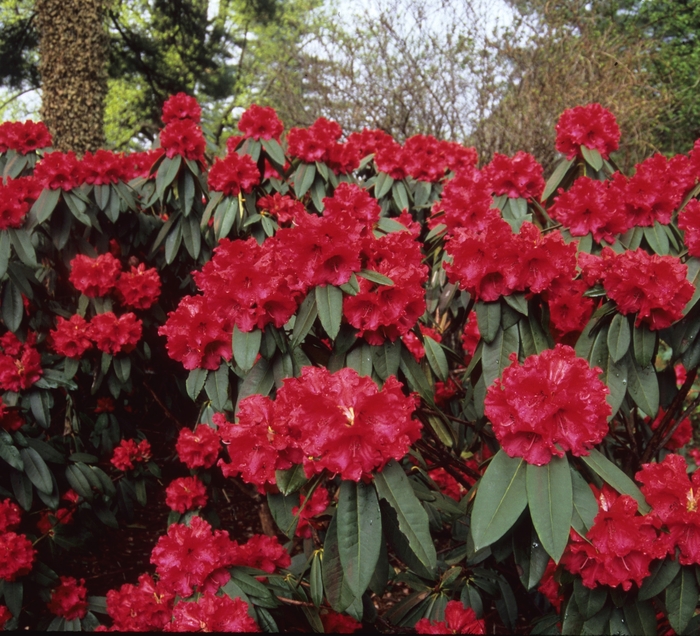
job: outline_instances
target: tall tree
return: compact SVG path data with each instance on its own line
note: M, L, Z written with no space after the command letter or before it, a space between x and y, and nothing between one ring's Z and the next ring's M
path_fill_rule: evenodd
M104 24L104 0L37 0L35 8L37 30L39 34L40 58L39 68L42 88L42 117L52 134L55 147L64 151L71 150L81 153L103 147L105 140L103 126L104 102L107 90L106 73L106 63L108 39Z

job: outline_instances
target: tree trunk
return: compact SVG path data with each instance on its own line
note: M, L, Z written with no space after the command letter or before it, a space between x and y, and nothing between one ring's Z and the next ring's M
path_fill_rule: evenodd
M79 154L104 146L105 139L103 127L104 105L107 88L106 64L109 40L103 22L106 0L37 0L35 6L37 23L40 39L40 70L42 81L42 117L52 134L55 148L64 151L72 150Z

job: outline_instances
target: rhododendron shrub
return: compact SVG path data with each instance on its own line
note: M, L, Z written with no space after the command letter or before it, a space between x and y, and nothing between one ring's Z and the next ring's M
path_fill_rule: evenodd
M32 122L0 124L0 624L8 629L144 631L406 631L472 633L652 633L697 631L700 563L698 456L694 435L700 362L700 144L675 157L650 156L625 175L614 164L620 135L613 113L596 103L565 110L555 130L562 161L550 177L527 152L479 158L477 149L419 134L400 143L381 130L347 131L323 117L305 128L287 129L271 107L254 106L243 113L219 154L207 141L201 105L182 92L166 101L156 147L137 153L52 151L47 127ZM165 511L167 523L149 538L150 559L125 550L125 579L109 587L99 575L83 573L71 550L90 550L90 538L107 526L118 544L125 526L139 527L142 506ZM224 520L247 504L258 509L265 534L238 535Z

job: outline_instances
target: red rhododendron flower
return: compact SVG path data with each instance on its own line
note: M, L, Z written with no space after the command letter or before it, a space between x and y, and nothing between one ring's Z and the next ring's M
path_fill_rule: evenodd
M239 192L248 193L260 182L260 173L256 164L249 155L239 155L235 152L227 155L224 159L216 158L208 174L208 184L210 190L222 192L224 196L238 196Z
M84 585L85 579L79 581L72 577L60 576L60 585L52 590L50 602L47 605L49 610L54 614L67 620L71 620L84 618L88 610L88 605L86 599L87 590Z
M440 149L446 165L452 172L457 173L468 168L474 168L478 161L478 154L475 148L464 146L456 142L444 141L440 141Z
M190 595L195 587L199 588L215 570L231 566L237 561L238 547L236 543L230 540L228 532L221 530L212 531L210 524L200 517L194 515L189 522L189 526L181 524L171 524L166 535L160 537L151 554L151 561L154 565L162 583L171 591L185 597Z
M323 198L324 208L324 217L332 219L342 216L348 215L368 226L373 226L379 219L381 208L376 200L365 190L356 184L340 183L334 192L332 197Z
M547 292L546 297L550 313L550 324L556 341L564 343L575 341L586 326L595 308L595 303L594 299L584 296L589 287L582 279L572 280L566 277L555 279Z
M560 561L567 570L582 577L583 584L592 589L602 584L612 587L621 586L626 592L630 589L633 582L640 586L645 578L650 575L649 566L652 560L664 557L668 552L668 542L658 531L661 522L653 515L637 515L637 501L628 495L617 495L614 490L605 484L599 496L599 511L585 539L571 528L570 541Z
M21 520L21 512L19 507L9 499L6 499L0 502L0 533L15 530Z
M5 626L8 621L12 618L12 614L6 606L0 604L0 631L4 631Z
M162 119L165 124L182 119L190 120L195 123L199 123L201 116L201 108L196 99L180 91L166 100L163 105L162 110Z
M142 322L131 311L118 317L112 312L108 312L94 316L89 324L89 336L94 341L96 346L100 351L116 355L120 353L128 353L132 351L141 338L142 332Z
M83 157L82 162L82 169L84 182L88 184L100 185L111 184L115 184L121 180L126 181L129 176L125 174L124 167L124 162L122 156L111 151L99 149L94 154L88 151Z
M293 515L298 515L299 520L295 531L295 535L303 538L311 538L312 534L310 520L314 517L321 514L328 508L329 502L329 494L326 488L319 486L314 491L310 499L307 498L300 494L300 506L295 506L292 510Z
M8 408L0 397L0 428L6 431L11 432L18 430L26 423L19 413L17 409Z
M634 477L643 484L641 489L648 503L652 506L654 514L658 516L670 532L670 542L680 550L679 562L684 565L700 564L700 471L695 471L691 477L687 473L686 459L676 454L668 454L661 463L643 465L641 470Z
M484 620L477 619L474 610L470 607L466 609L460 601L449 601L446 606L445 611L445 621L433 621L426 618L420 619L415 625L416 633L429 634L486 634Z
M199 126L192 119L174 119L167 124L160 134L160 140L161 146L168 158L173 158L178 155L191 160L199 161L203 159L206 146L206 142Z
M538 591L543 594L552 605L558 614L560 610L564 597L561 590L561 586L554 576L557 566L553 559L550 558L541 579L538 587Z
M138 444L132 439L121 440L119 445L114 449L113 455L110 461L117 469L124 471L134 469L134 462L148 462L151 458L151 448L148 440L141 440Z
M125 182L126 181L140 177L145 179L149 177L151 169L154 164L164 153L162 148L156 148L142 152L136 152L125 155L122 159L122 168Z
M74 314L68 321L61 317L57 317L57 322L55 330L50 331L50 338L51 348L60 355L77 359L81 358L84 352L91 348L93 344L89 337L89 326L87 321L83 317L78 314Z
M114 287L121 270L121 264L111 253L107 252L94 259L84 255L77 255L71 262L71 272L69 276L70 282L80 291L88 297L99 297L107 295Z
M203 296L186 297L180 301L176 311L169 312L167 322L157 330L160 335L167 337L166 347L170 358L181 362L186 369L191 370L197 368L215 370L219 368L222 359L229 361L232 355L231 327L227 328L224 318L216 311L212 312Z
M175 594L168 590L160 581L156 583L150 575L142 574L138 580L138 585L126 584L122 585L120 590L109 590L106 596L107 610L113 621L115 631L162 631L171 620L173 601Z
M491 420L496 437L510 457L522 457L529 463L540 465L548 464L553 455L562 456L569 450L576 456L586 455L591 448L600 443L608 431L607 419L611 414L611 408L605 399L610 389L598 378L599 368L590 368L586 360L577 357L573 349L565 345L558 345L554 348L526 358L522 366L518 365L516 354L511 355L512 363L488 389L485 399L485 414Z
M680 213L678 217L678 227L684 231L684 239L690 256L700 257L700 202L696 199L691 199Z
M291 564L291 557L285 548L280 543L276 536L271 537L266 535L256 534L251 537L245 544L239 546L235 564L238 565L259 569L271 574L280 569L288 568Z
M330 610L320 615L324 633L336 633L351 634L362 628L362 623L347 615Z
M436 183L442 180L446 173L447 167L440 142L435 137L427 135L414 135L406 140L402 153L406 170L410 176L418 180Z
M33 122L31 119L24 122L5 122L0 125L0 153L8 152L6 150L14 150L20 154L24 155L35 150L48 147L52 145L52 140L50 132L43 122Z
M603 250L603 285L609 298L617 303L618 312L624 315L637 313L636 327L645 322L651 330L665 329L682 318L684 307L693 295L694 287L686 278L687 266L676 257L651 255L641 249L615 254L608 247Z
M528 198L539 199L544 189L545 183L542 175L543 171L542 167L531 154L519 150L512 158L495 152L491 162L483 168L483 174L490 183L495 195L506 195L510 198Z
M405 166L405 159L404 150L400 144L390 138L376 148L374 160L378 171L385 173L395 180L402 180L409 174Z
M220 437L218 432L206 424L199 424L194 431L184 428L180 431L176 445L176 450L181 461L190 469L203 467L208 468L214 465L220 449Z
M44 511L35 525L41 534L48 534L52 537L54 534L54 529L58 524L67 525L72 523L75 510L75 508L59 508L55 511Z
M28 388L38 381L43 374L40 354L33 346L36 340L36 335L30 331L27 337L27 341L23 343L11 332L7 332L1 339L3 353L0 353L0 389L17 392Z
M459 502L467 492L467 489L442 467L438 467L427 472L429 476L438 487L441 493ZM472 463L470 467L475 468L478 472L478 465L473 459L466 463L468 464Z
M257 200L257 207L264 211L277 220L280 225L289 226L298 216L306 214L306 210L303 204L289 196L275 193L261 197Z
M292 128L287 135L288 152L290 157L297 157L305 162L312 163L317 161L324 162L328 160L330 149L342 135L342 129L336 122L332 122L324 118L319 118L308 129Z
M619 144L620 132L614 115L597 103L585 105L565 110L560 117L556 127L556 149L570 159L580 154L580 147L584 146L598 151L604 159L608 158L611 152L617 150Z
M22 177L14 180L8 177L5 185L0 180L0 229L17 228L22 226L25 216L36 199L40 196L42 189L34 177Z
M141 263L136 267L132 266L129 272L121 272L116 282L115 287L117 291L121 302L126 305L138 309L148 309L154 304L160 295L161 287L161 280L156 268L145 269L145 264Z
M473 233L483 233L496 219L501 220L500 215L497 210L491 207L493 202L491 184L484 173L474 168L468 168L461 171L445 183L440 200L434 205L432 215L428 224L431 229L439 224L446 225L448 232L452 233L458 228L464 228Z
M567 192L560 188L553 204L548 211L551 217L562 223L570 232L572 236L584 236L592 232L594 240L599 243L603 240L613 244L616 234L624 233L630 226L619 191L610 187L610 181L598 181L584 176L577 178Z
M462 345L465 355L465 364L468 365L475 352L481 338L476 313L473 309L469 314L462 333L461 336Z
M206 487L196 476L191 477L184 477L173 480L166 489L166 503L170 509L184 514L188 510L195 508L201 508L205 506L208 498Z
M68 191L78 186L83 182L81 165L73 152L66 153L55 151L44 155L41 160L37 162L33 173L34 177L43 188L52 190L61 189Z
M240 598L232 598L226 595L220 597L208 592L206 592L194 602L179 601L172 610L173 621L165 626L164 632L192 632L196 631L213 632L259 632L260 630L257 624L248 614L248 604Z
M32 545L32 543L25 535L12 532L0 533L0 553L3 557L0 561L0 579L10 582L14 581L19 577L26 575L31 571L36 552Z
M275 139L279 141L280 136L284 130L284 127L273 108L260 106L256 104L252 104L241 116L238 123L238 128L246 138L270 140Z

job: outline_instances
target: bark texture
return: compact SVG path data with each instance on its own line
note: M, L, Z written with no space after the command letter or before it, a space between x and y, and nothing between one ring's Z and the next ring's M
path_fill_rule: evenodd
M37 0L35 5L37 25L40 38L40 70L42 82L42 118L52 134L55 148L64 151L72 150L79 154L103 147L105 142L103 125L105 97L107 90L107 71L106 66L109 40L104 24L104 17L106 0Z

